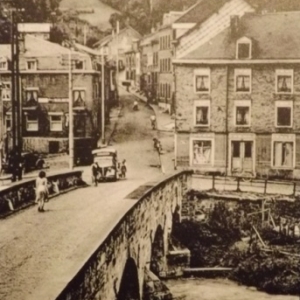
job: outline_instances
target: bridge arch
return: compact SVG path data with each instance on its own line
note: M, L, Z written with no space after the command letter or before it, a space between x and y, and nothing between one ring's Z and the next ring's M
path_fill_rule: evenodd
M119 291L117 296L117 300L140 300L140 291L139 287L138 270L135 262L133 258L128 258L125 265L121 280Z
M160 272L162 272L164 268L165 260L165 256L164 235L164 231L161 225L158 225L154 237L151 247L150 269L155 275L159 276Z

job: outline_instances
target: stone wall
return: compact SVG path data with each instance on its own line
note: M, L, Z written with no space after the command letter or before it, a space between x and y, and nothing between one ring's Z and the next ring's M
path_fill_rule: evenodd
M57 298L57 300L78 299L116 299L123 300L119 286L123 287L124 273L127 268L129 259L131 261L130 265L135 265L138 276L138 283L139 297L129 299L142 299L144 283L145 269L148 269L151 261L151 251L154 239L158 228L163 228L164 255L168 253L168 237L172 228L173 215L176 211L180 213L182 200L183 196L187 191L190 185L191 175L191 171L182 171L155 184L148 185L140 188L130 196L130 199L137 199L136 203L116 225L113 230L106 238L90 258L83 266ZM145 194L142 190L146 190Z
M0 191L0 218L11 214L18 210L34 204L36 198L35 193L35 178L33 179L24 180L20 182L13 183ZM61 192L64 192L70 189L82 186L84 183L82 180L82 171L71 171L67 172L62 172L47 176L47 179L49 183L49 196L57 195Z

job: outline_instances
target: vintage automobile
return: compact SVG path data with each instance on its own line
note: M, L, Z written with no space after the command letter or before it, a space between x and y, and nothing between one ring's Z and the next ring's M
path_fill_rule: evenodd
M92 152L93 157L93 161L97 163L99 167L98 181L108 181L110 180L115 181L118 179L117 162L117 153L116 149L109 147L105 148L95 149Z
M33 170L37 170L45 168L45 161L43 157L38 153L34 152L22 152L21 155L21 160L23 171L24 173L29 172ZM9 161L4 161L2 164L2 172L8 174L12 173L12 167L9 163Z

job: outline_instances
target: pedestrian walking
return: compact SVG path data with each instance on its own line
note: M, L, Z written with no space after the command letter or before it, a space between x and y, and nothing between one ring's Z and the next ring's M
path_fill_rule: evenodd
M98 182L98 178L99 170L100 170L99 166L97 162L94 162L92 165L92 184L93 182L96 187Z
M150 120L152 128L152 130L155 130L156 128L156 116L155 115L151 115Z
M126 164L126 160L124 160L122 161L121 170L121 176L122 178L126 178L127 168Z
M133 111L138 111L138 102L136 101L134 101L133 107Z
M40 171L37 179L36 180L36 201L38 204L38 211L40 212L44 212L44 208L45 200L47 203L49 193L48 188L48 184L46 176L46 174L44 171Z

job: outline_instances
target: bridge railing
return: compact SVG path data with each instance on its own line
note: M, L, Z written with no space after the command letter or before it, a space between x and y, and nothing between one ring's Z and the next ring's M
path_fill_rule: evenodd
M149 185L147 190L143 189L136 193L135 200L137 200L135 203L119 221L116 221L116 223L106 238L99 242L99 247L92 253L90 257L74 277L60 293L56 300L81 299L114 299L118 291L114 283L108 283L108 279L114 276L107 276L107 274L111 274L111 270L117 265L121 255L118 256L115 252L120 248L119 241L124 239L128 241L132 239L135 234L139 229L139 221L144 202L151 201L151 197L152 193L155 193L175 180L179 180L182 184L182 193L187 192L190 176L191 178L192 171L188 170L177 172L177 173L162 180L155 184ZM115 295L105 294L101 291L109 284L109 288L106 287L107 290L114 291Z
M7 216L18 210L34 204L36 196L35 191L35 178L33 179L29 179L18 182L13 183L8 186L3 188L0 192L0 219ZM70 189L78 187L84 184L82 180L82 172L84 171L78 170L73 171L61 172L53 174L46 176L49 183L49 198L59 194L65 192Z
M300 181L291 179L292 180L273 180L268 178L264 179L249 178L245 177L231 176L203 175L198 175L194 174L192 188L198 190L214 190L227 191L248 192L252 192L262 194L281 194L291 196L297 196L300 192Z

